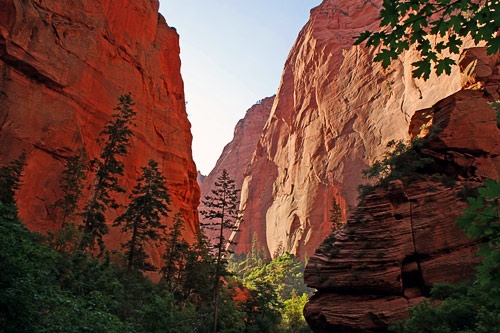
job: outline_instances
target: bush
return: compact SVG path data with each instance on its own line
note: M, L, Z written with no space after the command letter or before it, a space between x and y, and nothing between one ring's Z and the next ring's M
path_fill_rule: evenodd
M414 139L407 144L400 140L399 141L391 140L387 145L388 151L385 152L381 160L376 160L369 169L362 170L363 178L373 181L373 185L368 185L364 184L359 186L360 198L361 199L372 191L377 186L387 187L390 181L398 179L408 182L420 177L425 173L426 169L435 162L431 157L425 157L421 152L423 145L423 139Z
M500 326L500 310L495 304L494 297L490 294L488 289L478 285L468 284L463 284L455 285L443 283L444 284L436 284L431 291L431 299L443 300L439 306L435 306L431 303L424 301L410 310L410 318L405 322L399 322L390 327L390 331L402 333L412 333L427 332L432 333L465 332L478 332L482 333L491 332L496 332Z

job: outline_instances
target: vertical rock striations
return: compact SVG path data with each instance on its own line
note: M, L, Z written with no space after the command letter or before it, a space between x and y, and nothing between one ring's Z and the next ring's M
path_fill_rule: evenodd
M375 50L353 45L355 37L365 30L377 28L381 1L345 0L324 0L319 6L311 10L310 20L301 31L286 61L280 86L269 118L266 123L251 163L247 169L243 183L242 204L245 209L245 224L238 236L240 241L236 251L245 251L252 233L258 229L261 242L266 244L270 253L283 249L302 257L311 255L330 230L329 218L332 199L336 199L345 212L356 204L357 187L362 181L361 172L383 153L389 140L409 139L407 130L411 118L416 110L428 108L441 99L467 86L475 85L475 78L471 73L480 67L483 75L492 70L489 63L480 66L473 55L461 72L456 68L450 76L432 77L427 81L413 78L411 63L416 60L415 52L408 52L386 70L372 61Z
M60 194L58 187L64 160L83 147L91 159L100 153L100 144L95 141L105 122L109 120L120 95L130 93L134 101L137 114L130 154L125 160L126 169L123 184L129 191L133 186L142 166L150 159L157 160L167 180L172 199L172 214L181 210L187 222L186 238L190 239L198 227L197 207L199 199L199 188L196 181L196 169L192 158L190 125L186 113L182 78L180 74L179 39L175 29L169 27L158 12L159 4L157 0L71 0L67 1L8 0L0 2L0 158L2 162L16 158L23 149L27 154L27 163L22 187L17 196L20 216L30 228L44 232L58 227L59 223L52 205ZM107 244L116 248L122 236L118 229L112 229ZM119 212L110 211L108 222ZM126 198L120 196L119 201L124 204Z

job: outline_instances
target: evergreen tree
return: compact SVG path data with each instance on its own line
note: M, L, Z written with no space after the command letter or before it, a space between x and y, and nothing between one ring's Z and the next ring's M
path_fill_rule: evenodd
M337 202L335 198L333 198L332 201L332 208L330 211L330 222L332 223L331 230L333 232L338 230L343 226L344 222L342 218L342 211L340 206Z
M161 270L164 282L165 282L170 292L175 292L180 290L180 278L182 277L182 273L185 269L187 258L187 252L189 245L182 237L181 233L184 229L184 224L185 222L181 213L177 213L174 217L174 222L168 233L166 234L165 241L166 249L163 258L165 261L165 265Z
M235 188L235 181L231 179L227 171L224 169L221 174L214 183L215 189L211 191L213 195L205 196L203 203L208 209L200 212L209 222L204 224L204 228L214 230L218 233L214 248L216 271L214 279L213 293L214 311L214 332L217 332L217 321L219 286L220 280L225 271L227 260L228 249L232 242L224 236L224 231L236 231L241 221L241 213L238 209L239 203L238 195L240 191Z
M294 288L289 299L285 300L283 303L282 317L282 322L280 326L280 332L286 332L301 333L312 332L305 320L303 315L303 311L304 307L308 300L308 296L306 292L301 295L298 295Z
M245 321L245 332L252 333L269 333L276 332L281 319L281 312L282 306L278 299L274 286L264 281L259 281L255 283L254 288L249 290L250 296L244 304L244 308L246 316Z
M263 264L266 258L263 248L260 248L259 245L257 233L253 233L252 240L251 251L248 253L245 267L247 271Z
M26 155L23 151L18 158L4 165L0 166L0 202L1 206L2 214L9 211L14 219L17 215L17 209L15 199L15 193L20 187L22 173L26 164Z
M86 176L86 153L81 149L76 155L69 157L65 163L65 168L62 173L62 178L60 183L60 187L64 195L62 199L56 201L55 206L61 208L62 212L62 228L70 221L73 221L75 216L78 212L78 204L83 195L84 183Z
M124 163L117 158L127 156L132 134L131 126L134 126L133 121L136 112L130 107L134 105L130 93L120 96L118 105L115 109L116 112L110 121L106 124L97 141L105 140L104 146L99 158L93 159L92 164L96 166L97 170L92 192L91 197L85 206L82 214L83 220L83 224L82 228L83 234L82 240L80 244L80 249L85 250L90 250L94 249L96 241L100 249L101 255L104 251L104 243L102 238L109 230L105 220L105 212L107 208L119 208L111 193L122 193L126 191L119 185L119 176L123 176L124 172Z
M266 255L264 249L259 246L258 236L255 232L252 237L252 243L251 250L247 254L243 253L239 254L232 254L228 262L228 270L233 274L237 276L242 279L255 269L255 268L263 266L266 262Z
M213 257L210 253L210 247L208 238L200 230L197 234L197 241L188 249L187 254L185 267L184 271L179 271L180 275L178 280L182 286L181 291L181 298L185 301L190 300L198 307L205 303L209 302L213 299L213 294L207 286L215 277L215 262Z
M131 200L125 212L115 220L114 225L121 225L123 232L131 235L131 239L121 246L125 251L127 258L127 270L152 271L156 268L147 262L147 255L144 249L146 243L150 241L154 241L161 238L161 231L166 227L161 224L161 219L167 217L169 211L170 197L167 189L165 185L165 179L159 170L157 162L150 160L147 167L142 167L142 176L137 180L138 184L134 188L130 197Z

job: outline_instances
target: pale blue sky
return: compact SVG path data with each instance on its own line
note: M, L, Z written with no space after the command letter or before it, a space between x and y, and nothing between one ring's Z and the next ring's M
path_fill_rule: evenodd
M301 29L308 20L310 9L318 5L322 0L160 0L160 11L166 19L168 25L176 28L180 36L181 58L181 68L185 89L188 116L192 125L193 143L193 156L198 169L206 176L214 166L224 146L232 140L234 128L237 122L256 101L274 95L277 91L286 58Z

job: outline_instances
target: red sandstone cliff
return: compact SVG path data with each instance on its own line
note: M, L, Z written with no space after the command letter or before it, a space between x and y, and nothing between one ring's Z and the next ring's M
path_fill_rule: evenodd
M198 181L200 185L202 200L205 195L212 195L211 190L214 189L214 183L221 174L223 169L227 170L230 176L235 182L236 188L240 190L243 182L243 173L252 158L257 143L261 135L265 123L269 116L274 100L274 96L265 98L260 101L247 110L245 117L238 122L235 128L234 133L233 140L224 147L223 151L214 168L206 177L198 177ZM247 227L244 227L248 233L259 232L259 224L249 221ZM199 209L201 212L206 207L201 203ZM210 230L206 230L209 237L214 236ZM203 222L203 216L200 215L200 221ZM230 237L229 233L224 237Z
M20 217L31 228L42 232L59 227L51 207L61 193L58 188L64 159L83 147L91 159L101 152L96 140L105 122L109 120L120 95L131 92L137 114L130 154L126 159L124 186L130 190L141 170L149 159L155 159L165 175L172 199L172 216L178 211L182 212L187 222L186 238L190 239L198 227L197 207L199 199L199 189L196 179L196 169L192 158L190 125L186 113L182 78L180 74L179 39L175 29L169 27L162 16L158 14L159 0L71 0L67 1L17 0L3 0L0 4L0 163L11 160L23 150L27 152L27 164L24 174L22 187L17 195ZM116 248L122 236L119 230L113 228L107 240L109 246ZM117 212L110 212L111 219Z
M311 10L310 20L301 31L286 61L280 86L269 118L266 123L251 163L247 169L242 188L242 206L245 210L245 223L237 237L237 252L249 251L253 232L257 229L259 238L271 254L281 247L285 250L303 256L310 255L330 231L329 212L334 197L345 211L356 204L357 187L362 181L360 173L384 152L388 140L409 138L407 130L411 118L416 110L430 107L439 100L475 82L471 73L475 71L491 72L492 68L471 60L462 72L456 68L450 76L432 77L427 81L413 78L411 63L416 60L414 52L406 52L385 71L371 60L375 50L353 45L354 37L366 29L377 29L381 1L345 0L324 0L321 5Z
M408 316L408 308L426 297L430 288L436 282L458 282L472 277L479 259L475 254L478 246L454 224L467 206L465 188L481 186L481 180L489 177L498 179L500 175L500 131L497 126L495 111L486 103L492 99L499 99L497 80L496 92L492 95L484 91L470 90L460 91L438 102L431 108L417 112L411 122L410 135L414 136L428 132L425 125L433 125L432 129L425 138L423 153L437 159L436 171L459 177L457 183L448 187L434 177L427 177L404 186L401 181L393 181L387 189L380 188L365 198L364 204L356 210L343 229L326 239L311 258L305 270L305 281L311 287L319 289L303 310L307 320L315 332L387 332L387 325ZM431 121L427 124L422 124L423 118Z

